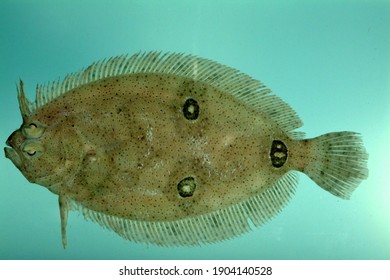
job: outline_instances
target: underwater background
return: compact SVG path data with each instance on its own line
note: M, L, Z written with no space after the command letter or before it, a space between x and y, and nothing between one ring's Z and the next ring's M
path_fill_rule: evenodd
M168 1L151 0L141 1L22 1L0 0L0 7L0 140L3 145L10 134L22 124L18 106L15 85L22 78L29 97L34 99L36 85L55 80L89 65L96 60L126 53L132 54L139 51L157 50L195 54L238 69L263 82L295 110L305 124L299 131L305 131L308 138L329 132L346 130L361 132L369 157L369 176L353 194L351 200L345 201L325 192L302 173L296 194L280 214L262 227L234 239L202 247L167 248L129 242L89 221L76 212L70 212L68 224L68 248L64 250L61 243L60 222L57 196L40 186L29 183L9 159L0 156L0 259L390 259L390 1L383 0L293 1L220 0Z

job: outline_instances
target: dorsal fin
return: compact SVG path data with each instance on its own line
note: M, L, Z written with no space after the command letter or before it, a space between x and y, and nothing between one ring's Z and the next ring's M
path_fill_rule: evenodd
M205 83L231 95L244 102L253 106L253 108L266 115L275 122L293 138L300 138L304 135L291 131L303 125L301 121L292 108L279 98L271 94L269 89L265 87L262 83L239 71L210 60L191 55L187 55L176 53L146 52L148 53L138 53L129 57L126 55L118 56L96 62L81 71L67 75L62 81L56 81L43 85L38 85L36 91L36 98L35 102L29 102L24 93L22 82L18 90L19 94L19 102L21 110L23 116L28 116L33 113L39 108L45 105L60 96L83 85L106 78L139 73L151 73L168 74L191 79Z
M160 246L194 246L203 244L212 243L232 238L247 232L251 229L249 220L257 227L265 223L279 212L284 207L295 192L297 181L297 175L294 171L290 171L283 176L263 192L240 203L206 214L175 221L166 221L154 222L125 219L118 217L100 213L83 207L75 202L73 204L74 208L79 210L85 217L101 225L101 226L112 230L124 238L136 242L149 243L156 244Z
M24 90L24 85L22 80L20 80L19 83L19 88L16 84L18 100L20 111L22 115L23 120L27 119L27 117L31 114L32 108L35 108L35 104L29 101L26 96Z

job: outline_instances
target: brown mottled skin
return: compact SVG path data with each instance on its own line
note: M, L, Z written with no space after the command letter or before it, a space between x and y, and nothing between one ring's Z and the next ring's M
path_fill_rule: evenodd
M38 122L46 128L39 140L46 152L32 164L24 165L24 173L29 180L51 188L55 194L61 193L91 209L121 217L142 220L172 220L213 211L247 199L271 184L284 173L295 167L288 163L279 170L273 168L269 158L269 151L273 139L280 139L290 146L298 145L262 115L246 109L240 102L201 83L196 83L167 75L147 74L120 78L109 78L80 87L41 108L27 119L24 125ZM199 185L194 195L184 201L177 193L177 183L190 174L198 177ZM184 118L181 107L189 96L199 101L200 117L192 122ZM12 147L23 141L20 133L12 142ZM301 155L305 150L299 149Z
M29 102L25 96L22 81L18 92L19 104L23 120L22 126L8 137L5 154L30 182L40 184L59 196L63 246L66 247L66 232L67 214L73 205L80 206L85 216L131 240L166 245L196 245L215 242L233 237L250 230L249 220L257 227L278 213L294 192L296 183L295 170L304 172L322 188L340 198L349 198L353 191L368 174L366 164L367 156L359 134L352 132L329 133L312 139L302 139L304 134L293 131L303 125L294 111L259 82L231 68L190 55L150 53L128 57L120 56L94 64L82 71L42 89L38 89L35 103Z

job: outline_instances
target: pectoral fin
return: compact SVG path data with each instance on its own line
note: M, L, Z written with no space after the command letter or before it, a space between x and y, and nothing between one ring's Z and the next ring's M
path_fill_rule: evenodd
M61 225L62 243L64 248L64 250L67 246L66 228L67 224L69 207L70 207L69 199L65 194L61 193L59 195L59 205L60 211Z

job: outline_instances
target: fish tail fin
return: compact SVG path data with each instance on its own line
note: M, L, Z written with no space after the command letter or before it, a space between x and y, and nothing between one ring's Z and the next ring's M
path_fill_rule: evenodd
M352 193L361 182L362 180L366 179L368 175L367 162L368 156L363 145L361 137L358 133L350 132L336 132L323 135L310 140L310 158L306 166L303 171L322 188L336 196L345 199L349 199Z

